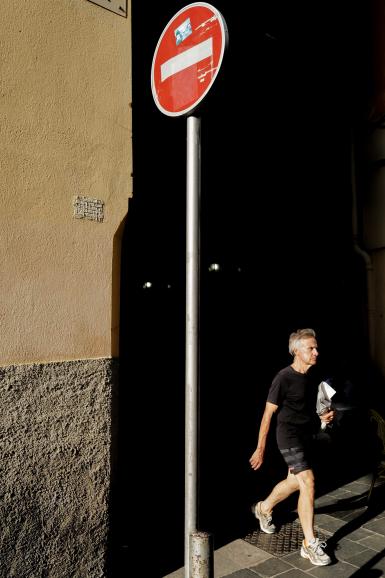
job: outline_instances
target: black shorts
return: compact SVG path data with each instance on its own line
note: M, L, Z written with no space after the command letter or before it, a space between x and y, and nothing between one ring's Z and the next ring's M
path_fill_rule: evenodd
M309 450L303 446L292 447L294 448L279 449L289 469L289 472L293 474L297 474L308 469L312 469L311 464L309 457Z

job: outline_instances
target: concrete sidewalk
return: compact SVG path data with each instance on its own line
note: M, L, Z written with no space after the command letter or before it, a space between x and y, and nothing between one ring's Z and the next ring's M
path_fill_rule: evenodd
M324 577L343 578L378 578L385 575L385 505L382 479L376 486L368 509L366 498L371 480L369 475L352 481L317 498L315 510L315 526L318 536L328 542L327 550L333 561L330 566L316 567L300 556L297 542L302 539L302 532L295 512L290 522L278 526L279 530L274 537L275 545L271 542L272 537L260 532L257 521L255 521L255 529L248 535L232 542L214 551L214 578L274 578L278 576L284 578ZM277 549L277 544L285 542L296 533L295 550L291 546ZM182 568L163 578L184 578L184 569Z

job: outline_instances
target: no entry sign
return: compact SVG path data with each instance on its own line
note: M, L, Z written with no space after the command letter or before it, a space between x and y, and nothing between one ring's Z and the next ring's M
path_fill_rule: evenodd
M169 116L177 116L184 115L192 111L205 96L215 80L221 65L227 39L227 30L225 22L219 11L209 4L202 2L198 2L189 5L182 9L169 21L160 38L156 47L152 63L151 78L152 93L156 104L160 111Z

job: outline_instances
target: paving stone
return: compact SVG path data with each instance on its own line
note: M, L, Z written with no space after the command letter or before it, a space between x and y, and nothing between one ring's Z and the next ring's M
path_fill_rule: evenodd
M299 570L296 568L292 570L287 571L289 572L284 572L283 574L279 574L280 577L285 578L304 578L307 576L309 576L310 575L305 573L307 572L302 572L302 570Z
M373 531L384 536L385 536L385 517L383 518L377 518L365 524L364 524L363 528Z
M291 553L281 558L281 559L290 564L296 568L300 569L305 571L313 567L313 566L309 560L301 557L299 549L296 553Z
M348 498L353 496L351 495L361 494L362 490L362 486L359 492L353 492L350 490L344 488L346 487L341 487L343 488L337 488L334 490L328 493L327 495L335 499L338 498Z
M372 534L360 540L359 543L367 547L379 552L383 550L385 545L384 541L384 537L381 535L376 534Z
M365 576L365 571L367 571L367 575L370 575L369 571L373 569L381 570L383 573L385 570L385 547L383 551L377 552L370 550L366 550L354 556L349 559L349 563L353 564L360 568L362 572L362 576Z
M248 568L257 564L271 557L271 554L253 546L243 540L239 539L226 545L214 552L214 560L218 557L223 556L230 559L239 566L247 567Z
M358 567L353 565L350 563L339 561L335 563L327 566L319 567L313 566L311 570L307 572L307 576L313 576L317 578L349 578L354 576L358 569Z
M364 492L367 488L367 484L366 483L362 483L356 480L349 483L341 487L340 489L350 491L355 494L360 494Z
M366 507L364 508L358 508L349 512L347 512L347 515L342 519L347 522L354 520L359 517L363 515L366 511Z
M358 483L360 483L369 487L372 481L372 475L373 474L369 473L361 477L356 480L354 480Z
M247 567L247 565L240 564L235 562L232 558L225 556L224 554L218 555L214 551L214 575L216 578L220 578L229 574L233 572L237 571L243 567ZM173 578L175 577L169 577L169 578ZM174 578L180 578L176 577Z
M257 578L258 575L249 569L242 569L230 574L229 574L222 578Z
M333 506L337 499L329 494L318 497L318 498L315 499L315 509L326 506Z
M366 508L359 508L361 509L353 508L355 509L350 509L338 510L331 512L330 511L330 515L346 522L349 521L353 520L362 515L366 510Z
M372 534L370 531L363 528L358 528L350 532L349 530L348 530L345 536L350 538L352 540L357 542L371 535Z
M315 514L315 524L321 529L330 533L333 533L345 525L345 521L339 520L328 514Z
M279 574L279 578L308 578L309 575L302 571L298 569L294 569L283 573Z
M338 560L349 561L354 556L361 552L363 552L366 550L370 551L370 549L364 545L360 543L351 540L347 538L343 538L338 542L337 546L334 551L334 555Z
M259 577L268 578L284 572L288 570L292 570L293 566L285 562L280 559L274 557L262 562L256 566L252 567L251 569L256 572Z

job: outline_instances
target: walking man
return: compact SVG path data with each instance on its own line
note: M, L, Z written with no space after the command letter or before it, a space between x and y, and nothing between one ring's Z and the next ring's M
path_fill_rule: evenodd
M316 401L317 391L312 383L308 371L317 363L318 351L314 329L300 329L289 336L289 351L293 358L292 364L278 372L271 385L259 431L257 448L249 459L252 469L257 470L263 464L267 438L273 415L276 414L276 437L278 447L288 467L288 476L274 487L269 496L252 507L253 513L258 520L262 531L268 533L274 533L276 529L272 519L272 513L275 506L295 492L299 490L298 505L298 514L304 537L301 549L301 556L309 559L312 564L319 566L330 564L331 560L324 550L326 544L314 536L314 474L312 468L312 441L315 419L330 423L334 417L334 412L330 411L318 418L316 412Z

